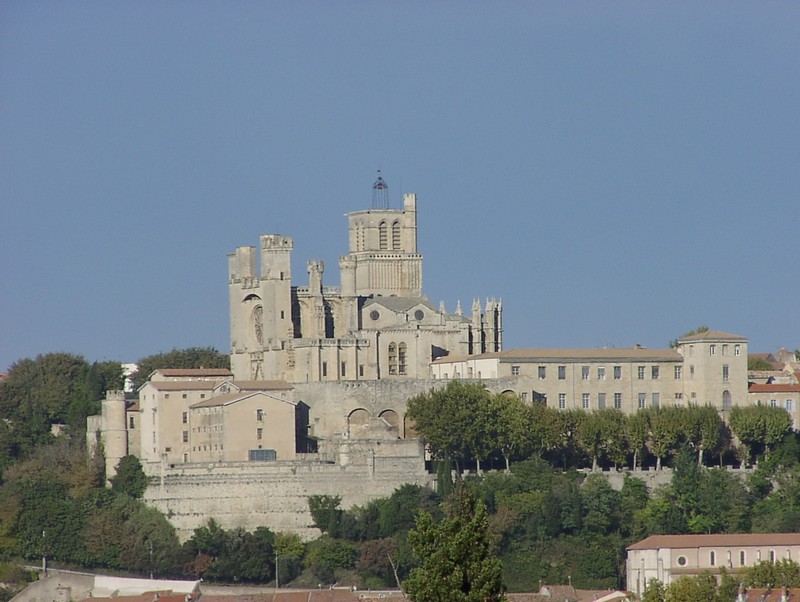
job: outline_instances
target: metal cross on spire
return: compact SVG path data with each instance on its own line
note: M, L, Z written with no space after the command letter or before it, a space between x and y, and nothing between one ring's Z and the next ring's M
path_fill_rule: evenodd
M372 209L389 209L389 200L388 185L381 175L381 171L379 168L378 173L378 177L373 185L372 202Z

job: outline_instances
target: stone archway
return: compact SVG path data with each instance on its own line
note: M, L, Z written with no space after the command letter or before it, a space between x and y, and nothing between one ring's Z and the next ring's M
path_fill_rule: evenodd
M393 409L388 409L381 412L379 416L391 429L397 433L398 437L402 436L401 431L400 433L401 421L399 415Z
M347 432L350 437L357 437L362 436L368 430L371 417L370 413L365 408L359 408L352 411L347 418Z

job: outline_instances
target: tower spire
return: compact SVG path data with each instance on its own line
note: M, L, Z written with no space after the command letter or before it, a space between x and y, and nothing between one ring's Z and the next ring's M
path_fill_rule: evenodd
M372 200L372 209L388 209L389 207L388 183L381 177L381 171L379 168L377 179L373 185Z

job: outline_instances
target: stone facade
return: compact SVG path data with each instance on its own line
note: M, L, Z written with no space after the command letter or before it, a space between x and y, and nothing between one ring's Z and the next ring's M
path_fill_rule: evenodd
M304 539L312 539L320 534L313 526L306 499L311 495L341 496L343 508L365 504L374 499L388 496L403 483L429 485L434 478L425 471L421 443L418 439L392 442L362 439L358 441L340 440L330 459L310 454L303 461L287 462L226 462L192 463L173 466L157 465L150 472L155 475L145 493L145 501L168 516L182 541L190 537L194 529L205 524L212 517L225 529L241 527L251 531L260 526L267 526L273 530L295 532Z
M405 194L403 210L373 209L349 213L349 253L339 260L341 287L323 286L324 262L308 261L308 286L293 286L292 261L293 239L277 234L262 234L258 251L254 246L240 247L229 258L231 365L237 379L278 379L293 383L427 378L429 361L448 354L467 355L502 350L502 303L490 298L483 308L478 300L473 303L471 317L464 316L459 306L454 313L447 312L442 304L436 308L422 293L422 257L417 250L417 200L414 194Z
M642 408L693 404L710 405L722 411L730 410L732 406L748 404L747 383L747 342L745 338L716 331L710 331L679 340L676 349L617 348L587 349L520 349L462 357L443 357L431 363L431 376L436 380L454 378L477 379L487 382L490 389L518 395L525 401L544 404L557 409L577 408L587 410L615 408L631 414Z
M682 575L695 576L705 572L719 575L722 569L734 574L761 561L775 562L784 558L796 561L800 558L800 533L766 533L762 534L673 535L658 535L649 537L627 548L626 574L627 588L638 596L642 595L651 579L657 579L666 586Z

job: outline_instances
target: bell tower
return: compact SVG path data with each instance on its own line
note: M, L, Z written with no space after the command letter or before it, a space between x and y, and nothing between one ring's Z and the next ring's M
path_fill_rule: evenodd
M356 296L382 295L387 296L420 297L422 293L422 257L417 251L417 215L415 194L405 194L403 200L403 210L389 209L389 185L379 173L378 178L373 186L372 209L348 213L349 229L349 254L341 259L349 271L343 278L349 285L354 272L354 285Z

